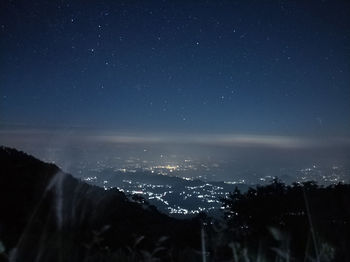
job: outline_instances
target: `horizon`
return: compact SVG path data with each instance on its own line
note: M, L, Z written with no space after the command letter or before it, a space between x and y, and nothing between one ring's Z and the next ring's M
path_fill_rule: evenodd
M245 181L249 184L255 184L266 180L270 177L278 177L288 183L298 181L303 170L318 168L319 175L310 177L320 183L325 183L333 174L335 169L341 170L336 181L348 182L350 178L349 174L350 140L345 137L332 138L316 137L303 137L239 134L179 134L151 133L143 134L121 132L85 131L69 129L70 130L26 129L0 130L0 137L2 141L8 141L5 145L17 148L33 155L45 161L56 163L62 170L78 177L85 174L85 179L90 170L98 169L102 172L109 169L120 170L127 172L147 172L162 165L159 172L183 178L198 178L207 181L226 181L230 182ZM212 167L202 169L203 166ZM171 166L168 171L166 166Z

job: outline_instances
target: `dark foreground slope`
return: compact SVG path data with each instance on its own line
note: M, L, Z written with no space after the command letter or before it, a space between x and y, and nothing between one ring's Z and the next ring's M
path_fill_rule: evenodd
M5 247L5 252L1 255L3 260L13 259L17 261L135 261L144 259L148 257L157 257L166 260L196 260L198 256L197 252L200 241L198 220L183 221L174 219L159 213L154 207L130 199L118 190L107 190L86 184L61 171L57 166L43 162L17 150L4 147L0 147L0 240Z
M0 147L0 261L163 261L203 261L199 252L201 240L206 244L206 261L329 261L350 261L350 185L342 184L323 187L310 182L300 184L286 185L276 180L271 185L254 187L243 193L237 189L222 201L226 220L220 221L202 216L204 234L200 236L200 219L186 220L177 220L160 213L141 198L131 198L116 190L106 190L82 182L63 172L55 165L45 163L17 150Z
M229 236L226 242L244 243L245 247L249 249L249 256L256 254L254 258L264 256L269 261L313 261L350 261L350 184L339 184L326 187L319 186L313 182L297 183L286 185L275 179L270 185L251 188L243 194L238 189L232 193L224 200L227 228L226 232Z

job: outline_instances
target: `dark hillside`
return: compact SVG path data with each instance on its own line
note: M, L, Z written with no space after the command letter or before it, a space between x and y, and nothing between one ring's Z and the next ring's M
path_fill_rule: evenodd
M286 185L275 179L272 184L249 189L246 193L241 193L238 189L227 198L223 200L228 228L229 241L234 241L245 244L253 254L256 249L258 254L263 249L271 261L276 256L292 259L298 261L350 261L349 251L350 241L350 184L339 184L326 187L319 186L313 182L297 183Z
M199 224L198 220L184 221L174 219L160 213L153 207L143 203L142 199L132 200L123 193L113 189L106 191L101 188L84 183L61 171L57 166L43 162L15 149L0 147L0 238L6 249L6 255L16 256L19 261L90 261L98 260L101 255L105 259L115 253L121 253L119 257L125 255L149 254L157 248L157 253L152 255L167 259L168 253L161 250L187 249L192 250L197 249L200 242L199 231ZM175 261L177 252L173 251L174 256ZM138 254L136 250L143 251Z

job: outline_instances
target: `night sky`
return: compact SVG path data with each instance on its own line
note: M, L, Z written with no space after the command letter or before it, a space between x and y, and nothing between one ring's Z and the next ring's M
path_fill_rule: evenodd
M37 1L14 1L2 0L0 6L0 121L2 128L55 129L104 130L114 132L148 134L237 134L255 136L265 136L347 138L350 133L350 1L118 1L114 0L90 1L41 0Z

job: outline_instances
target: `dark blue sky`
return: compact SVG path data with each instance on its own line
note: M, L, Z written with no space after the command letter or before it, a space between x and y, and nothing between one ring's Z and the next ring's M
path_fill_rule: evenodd
M0 6L0 122L3 127L54 128L79 128L83 130L94 129L140 133L144 132L219 133L232 133L262 135L348 137L350 133L350 1L118 1L114 0L90 1L14 1L2 0Z

